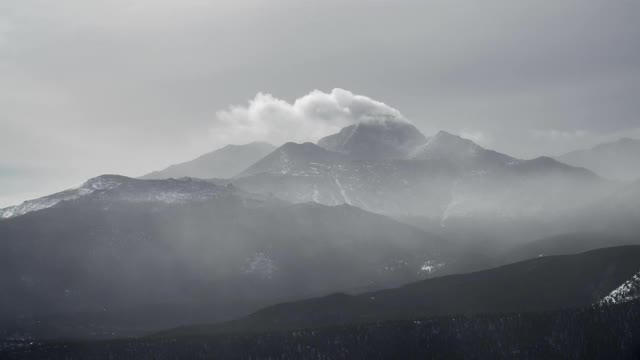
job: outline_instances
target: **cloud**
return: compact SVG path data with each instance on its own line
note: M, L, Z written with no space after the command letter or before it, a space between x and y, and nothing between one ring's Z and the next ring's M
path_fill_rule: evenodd
M535 137L550 140L565 141L569 140L570 141L578 139L582 139L591 135L588 131L584 130L566 131L559 130L555 129L544 130L534 129L529 132Z
M298 142L316 141L320 138L334 133L346 126L360 122L391 121L409 122L399 111L383 103L362 95L358 95L343 89L336 88L329 93L315 90L291 103L277 98L269 94L258 93L254 99L249 101L248 106L233 106L226 110L218 112L211 130L215 143L221 146L228 144L239 144L256 141L265 141L278 145L289 141Z

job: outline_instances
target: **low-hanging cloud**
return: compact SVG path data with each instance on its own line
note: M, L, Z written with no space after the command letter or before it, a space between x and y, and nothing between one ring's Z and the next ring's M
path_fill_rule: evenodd
M248 106L233 106L226 110L217 113L211 132L215 142L220 145L231 144L241 144L256 141L265 141L277 145L290 141L297 142L317 141L321 137L335 133L345 126L362 122L387 121L396 121L409 122L399 111L383 103L362 95L358 95L343 89L336 88L329 93L315 90L291 103L277 98L269 94L258 93L254 99L249 101Z

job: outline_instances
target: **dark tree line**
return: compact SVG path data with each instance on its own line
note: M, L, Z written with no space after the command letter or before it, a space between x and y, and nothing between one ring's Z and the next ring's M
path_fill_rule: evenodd
M543 313L529 313L502 315L464 316L449 316L409 321L384 322L360 325L255 334L230 334L207 337L134 339L102 342L68 342L27 344L8 346L0 354L0 358L21 359L63 358L68 359L207 359L401 359L409 358L438 359L640 359L640 300L622 305Z

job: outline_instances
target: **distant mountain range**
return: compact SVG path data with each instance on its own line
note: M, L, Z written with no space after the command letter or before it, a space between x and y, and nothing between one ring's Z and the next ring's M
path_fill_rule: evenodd
M349 204L373 212L395 216L421 216L437 222L443 227L452 222L470 219L502 219L510 221L525 218L551 218L577 209L612 192L615 186L585 169L569 166L547 157L523 160L483 148L469 140L442 131L428 139L414 125L389 119L348 126L336 134L319 140L318 145L310 143L301 144L287 143L273 150L271 145L260 143L226 147L187 163L175 165L165 170L147 175L142 178L225 177L231 178L213 180L218 184L230 183L248 192L272 196L293 203L314 202L325 205ZM74 198L91 189L82 187L0 210L0 217L11 217L52 205L63 199Z
M166 169L150 173L141 177L143 179L160 179L190 177L203 179L220 178L231 178L275 149L275 146L262 142L256 142L243 145L228 145L222 148L206 154L190 161L170 166Z
M349 126L315 143L285 143L277 148L263 143L228 146L193 160L137 179L116 175L105 175L90 179L81 186L0 210L0 334L39 337L127 336L197 322L213 323L238 318L272 304L284 303L214 329L281 329L400 319L457 313L542 311L635 299L640 248L633 246L562 256L605 247L640 243L640 182L623 183L604 179L586 168L571 166L546 156L524 161L480 146L470 140L442 131L428 138L409 122L381 119ZM414 284L381 292L409 282ZM504 263L534 259L506 266Z
M530 160L521 160L483 148L469 140L444 132L427 139L414 127L408 124L392 125L381 123L373 123L366 126L352 126L319 141L319 145L286 143L239 174L232 180L234 184L250 192L270 194L290 202L315 202L328 205L347 203L370 211L396 216L422 216L439 222L443 225L457 218L484 218L507 219L526 217L549 217L578 208L590 200L606 195L613 186L587 170L566 165L547 157Z
M640 140L627 138L623 138L617 141L598 145L590 149L575 151L556 157L557 160L575 166L587 168L606 178L624 180L633 180L640 179L640 166L638 166L640 157Z

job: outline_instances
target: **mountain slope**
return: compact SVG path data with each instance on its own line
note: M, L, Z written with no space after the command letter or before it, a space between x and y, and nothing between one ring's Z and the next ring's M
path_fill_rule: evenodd
M187 328L170 334L192 335L212 332L273 330L315 327L386 320L411 319L436 315L502 312L542 311L572 307L588 306L598 301L636 274L640 265L640 245L597 250L575 255L544 257L475 273L448 276L422 281L393 289L354 295L339 294L269 307L242 319L211 327Z
M164 170L156 171L141 177L143 179L160 179L190 177L206 179L215 178L231 178L249 166L274 150L275 146L267 143L257 142L244 145L228 145L222 148L206 154L190 161L170 166Z
M437 216L442 210L439 205L446 200L447 192L441 190L449 188L451 175L457 171L446 163L435 162L423 164L408 160L384 161L362 160L353 160L346 154L330 151L312 143L300 144L289 143L284 145L249 168L233 180L234 185L251 192L270 194L293 203L315 202L327 205L347 204L360 207L369 211L386 214L409 212L421 210L434 212L430 215ZM425 199L431 200L425 204ZM422 195L416 198L417 193Z
M572 165L587 168L607 178L625 180L631 180L640 179L640 166L638 160L640 157L640 140L627 138L623 138L615 142L601 144L590 149L574 151L557 157L559 161Z
M318 145L332 151L348 154L350 158L365 160L400 159L406 158L419 146L425 143L427 140L423 134L413 125L407 122L395 120L389 120L387 121L377 121L360 123L343 128L339 133L325 137L318 141Z
M471 141L444 131L440 131L421 146L415 149L411 155L415 159L425 160L434 159L444 159L468 166L472 166L480 168L489 168L508 164L516 161L516 159L504 154L485 149Z
M245 193L232 186L219 186L199 180L140 180L121 177L119 185L59 203L49 208L0 221L0 283L4 284L0 298L0 320L19 317L45 323L44 318L51 318L50 327L73 323L70 329L53 331L56 335L83 336L90 331L102 333L117 327L117 332L159 328L191 321L216 321L238 315L278 301L360 288L379 288L462 269L465 265L446 259L446 244L441 239L383 216L369 213L351 206L328 207L315 204L288 204L274 199ZM81 322L95 317L101 318L88 324ZM131 310L136 316L122 317Z
M529 242L523 245L518 245L514 248L508 250L500 255L504 261L520 261L537 257L544 256L563 255L574 254L597 249L602 248L630 245L640 245L640 236L621 236L613 232L607 233L597 233L580 232L557 235Z
M221 195L223 189L203 180L189 179L160 181L156 180L140 180L118 175L104 175L90 179L78 187L33 200L26 201L21 204L0 210L0 219L16 217L34 211L46 209L65 201L70 201L89 196L99 197L106 193L111 198L134 202L148 202L181 203L198 200L203 201L213 199Z
M313 165L324 165L329 166L337 163L346 161L347 157L340 153L330 151L312 143L308 143L298 144L289 142L281 146L240 173L236 178L240 178L265 173L289 175L309 176L318 173Z

